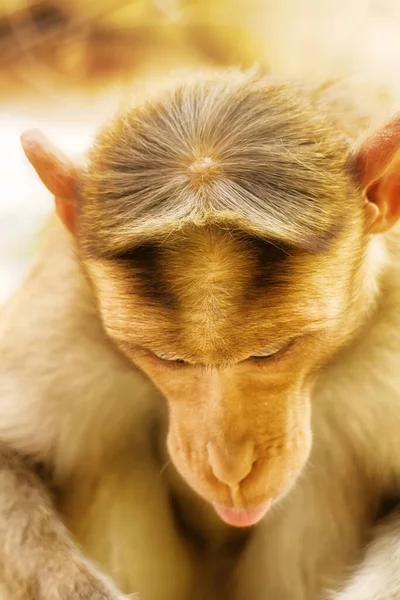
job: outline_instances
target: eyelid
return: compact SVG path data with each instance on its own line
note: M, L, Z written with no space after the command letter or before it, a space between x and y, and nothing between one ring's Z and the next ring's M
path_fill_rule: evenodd
M267 348L262 351L258 352L255 356L267 356L275 354L287 346L290 342L290 340L288 340L284 342L279 344L272 345L268 348Z
M253 355L249 358L266 358L271 357L272 359L275 355L279 355L282 352L284 352L290 348L296 341L297 337L294 337L274 346L270 346L270 348L259 353Z
M153 352L154 355L158 358L162 360L170 361L183 360L180 357L166 354L162 353Z
M170 355L163 353L162 352L158 353L154 351L151 351L151 354L156 358L162 361L172 363L181 363L188 364L186 360L179 356Z

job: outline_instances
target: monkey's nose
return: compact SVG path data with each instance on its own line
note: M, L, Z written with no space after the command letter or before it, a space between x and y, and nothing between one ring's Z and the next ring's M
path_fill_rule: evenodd
M229 486L233 486L237 485L251 472L255 459L255 450L254 443L248 440L230 452L225 452L215 444L211 442L207 444L208 461L215 476L218 480Z

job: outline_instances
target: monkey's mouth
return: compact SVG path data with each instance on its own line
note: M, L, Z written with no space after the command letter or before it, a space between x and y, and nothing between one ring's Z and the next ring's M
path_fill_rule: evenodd
M221 519L230 526L237 527L251 527L260 521L268 511L272 503L271 499L255 507L249 508L237 509L229 508L219 504L212 504L213 508Z

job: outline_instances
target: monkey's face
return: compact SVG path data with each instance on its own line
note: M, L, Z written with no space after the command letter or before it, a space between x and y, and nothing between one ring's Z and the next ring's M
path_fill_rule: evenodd
M175 466L190 486L211 503L227 523L246 526L258 521L270 505L288 491L305 465L311 448L310 403L311 390L318 371L343 343L352 327L352 306L355 253L348 257L346 244L326 255L316 256L296 253L215 228L197 228L160 247L146 245L118 262L90 262L88 267L97 292L99 307L107 332L128 357L145 372L164 395L169 407L168 449ZM343 270L343 260L350 267Z
M260 518L269 504L287 492L306 462L311 446L310 416L312 387L319 370L330 360L358 326L375 288L373 262L364 273L366 232L382 233L399 219L398 147L400 126L397 118L355 153L352 127L339 123L337 103L324 102L324 87L314 90L229 70L184 81L151 101L132 108L100 133L91 151L88 166L80 171L36 134L25 137L25 149L46 185L55 194L57 211L67 228L76 236L82 258L93 283L105 329L130 360L141 368L164 394L169 407L170 422L168 444L172 459L187 482L215 507L224 520L236 525L250 525Z
M341 122L339 104L324 97L325 85L314 89L230 70L196 76L127 111L100 133L91 151L87 168L79 169L36 133L25 136L24 149L56 200L57 213L75 238L93 284L105 330L131 361L149 375L168 401L170 420L168 444L173 461L187 482L215 507L224 520L247 526L259 519L269 504L287 492L306 462L311 446L310 416L312 387L319 370L332 358L364 318L376 288L376 263L367 264L365 254L367 234L386 232L400 217L398 168L399 116L354 151L354 129Z
M305 463L310 450L310 395L316 372L344 341L353 325L354 274L360 261L362 201L350 162L351 144L346 135L316 110L314 95L298 88L230 72L188 82L129 112L99 135L79 185L78 237L82 255L93 259L87 265L97 293L99 307L106 330L123 352L151 378L168 401L170 421L168 445L172 460L187 482L217 509L223 519L235 525L250 525L260 518L268 505L288 491Z

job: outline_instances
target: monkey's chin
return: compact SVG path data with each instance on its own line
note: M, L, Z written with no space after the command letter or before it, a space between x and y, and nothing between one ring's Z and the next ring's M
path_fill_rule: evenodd
M217 504L213 504L213 508L221 519L227 524L234 527L250 527L258 523L265 515L268 511L272 503L272 499L256 507L244 509L233 509Z

